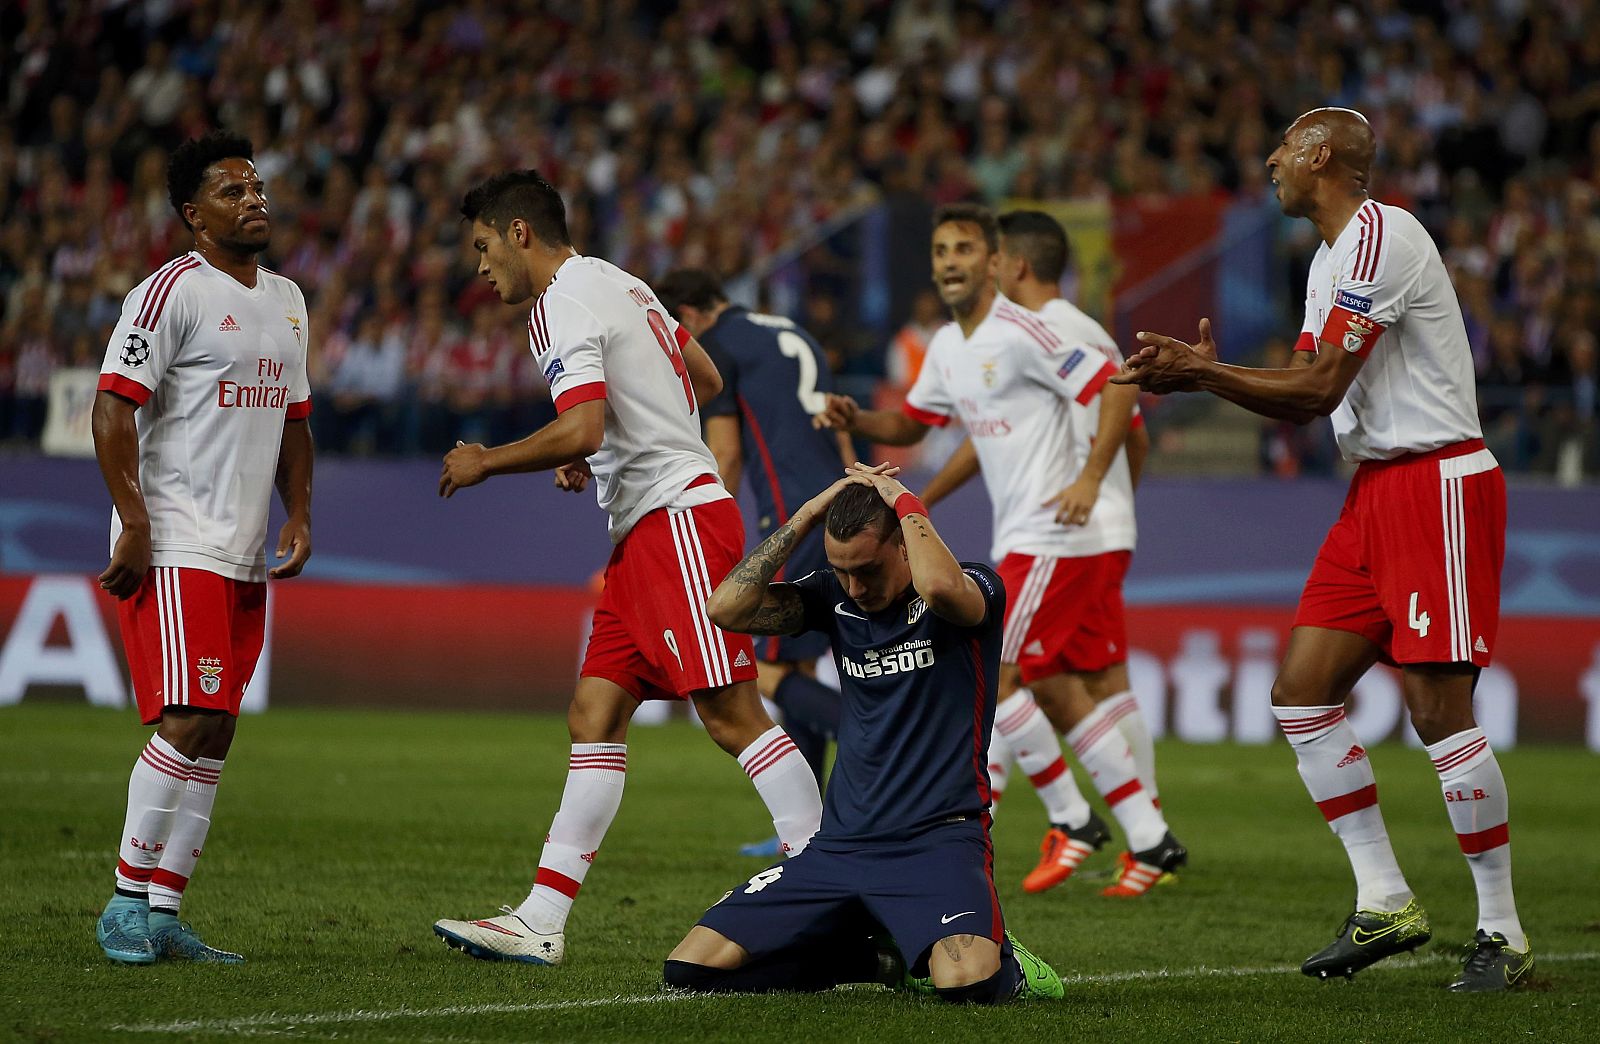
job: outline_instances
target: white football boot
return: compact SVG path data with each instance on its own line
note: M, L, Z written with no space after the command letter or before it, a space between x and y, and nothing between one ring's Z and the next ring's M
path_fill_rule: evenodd
M460 950L475 959L513 961L543 965L559 965L564 959L564 933L544 934L535 932L508 906L501 906L502 916L476 920L441 919L435 923L433 931L449 946Z

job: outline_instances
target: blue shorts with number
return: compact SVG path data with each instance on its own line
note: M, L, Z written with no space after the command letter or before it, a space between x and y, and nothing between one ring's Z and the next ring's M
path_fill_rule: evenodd
M925 975L928 952L942 938L968 934L1003 941L1004 923L992 875L992 848L984 823L975 818L939 825L906 841L830 845L827 839L817 836L800 855L764 870L735 888L706 912L698 923L735 942L756 958L798 945L818 942L835 934L872 932L880 928L890 934L916 974Z
M757 637L754 644L757 658L767 662L811 662L828 653L829 640L826 634L816 631L808 631L799 635ZM822 530L820 526L800 542L783 566L782 579L789 581L797 580L817 570L830 568L825 556Z

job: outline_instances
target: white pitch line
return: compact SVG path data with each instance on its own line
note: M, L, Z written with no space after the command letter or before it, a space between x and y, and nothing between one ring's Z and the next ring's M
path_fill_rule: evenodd
M320 1025L335 1025L490 1014L550 1012L616 1006L641 1005L705 999L716 995L689 993L663 993L646 995L519 1003L495 1003L428 1008L359 1009L333 1012L275 1013L207 1020L181 1020L161 1023L121 1024L106 1027L116 1032L181 1034L204 1033L247 1033L264 1030L283 1030ZM1172 969L1150 969L1098 974L1062 976L1065 986L1227 977L1247 977L1299 973L1298 965L1270 966L1223 968L1201 966ZM1546 954L1537 957L1541 964L1600 960L1600 951ZM1424 958L1405 963L1381 964L1372 967L1379 970L1396 970L1429 962Z

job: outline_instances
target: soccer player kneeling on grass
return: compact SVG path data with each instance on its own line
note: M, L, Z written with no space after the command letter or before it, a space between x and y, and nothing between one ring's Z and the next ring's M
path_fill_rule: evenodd
M843 713L821 828L801 855L757 873L708 910L664 963L668 986L711 992L821 991L845 982L875 982L934 991L948 1001L992 1004L1025 997L1061 998L1060 976L1010 938L993 884L986 752L993 723L1005 596L999 577L985 565L959 563L936 534L919 500L893 477L898 468L860 466L808 502L728 575L706 605L711 619L725 629L761 635L788 635L815 630L829 635L842 679ZM825 550L831 567L791 582L771 582L802 537L825 521Z

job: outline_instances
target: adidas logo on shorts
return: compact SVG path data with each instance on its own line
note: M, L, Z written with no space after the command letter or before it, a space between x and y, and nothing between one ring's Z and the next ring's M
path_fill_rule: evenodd
M751 661L748 655L745 651L741 650L735 659L733 665L735 667L748 667Z
M1035 656L1040 656L1044 655L1044 649L1040 640L1036 639L1023 648L1024 655Z

